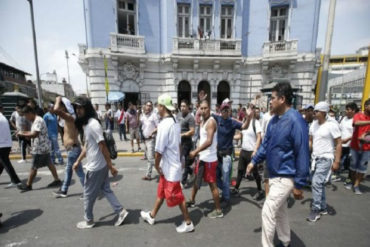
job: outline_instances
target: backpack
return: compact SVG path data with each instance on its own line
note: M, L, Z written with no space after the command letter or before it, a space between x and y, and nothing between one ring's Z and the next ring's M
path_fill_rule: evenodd
M114 160L115 159L117 158L117 149L115 141L112 134L105 132L103 132L104 139L107 146L108 150L110 154L110 158Z

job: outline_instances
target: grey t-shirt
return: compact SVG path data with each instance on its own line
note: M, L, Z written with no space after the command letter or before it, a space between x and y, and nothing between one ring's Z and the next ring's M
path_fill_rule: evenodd
M189 131L191 127L195 128L195 120L191 113L189 113L184 117L182 113L179 113L177 117L178 121L180 122L181 128L181 133L184 133ZM184 142L191 142L192 140L192 138L190 137L182 137L181 140L182 144Z
M86 149L86 154L87 160L86 169L89 171L97 171L105 167L106 166L106 162L98 144L102 141L104 141L104 139L102 127L96 119L92 118L90 118L86 126L84 126L84 134Z
M24 116L20 116L17 111L15 111L11 114L10 121L15 122L16 126L18 131L29 131L31 126L31 124Z

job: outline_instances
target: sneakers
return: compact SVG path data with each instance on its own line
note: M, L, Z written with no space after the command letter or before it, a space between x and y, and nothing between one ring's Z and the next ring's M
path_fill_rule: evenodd
M350 190L354 189L353 188L353 187L352 183L349 183L345 185L345 189Z
M23 159L22 159L17 162L20 164L28 162L27 161Z
M78 222L76 226L79 229L89 229L95 226L95 223L93 221L89 222L85 221L80 221L82 222Z
M56 198L66 198L67 197L67 193L63 191L59 190L52 193L54 194Z
M320 215L327 215L328 213L327 209L321 209L320 211Z
M62 184L61 180L54 180L53 182L47 185L48 188L53 187L60 187Z
M122 209L118 216L118 218L114 225L114 226L118 226L122 225L122 224L127 216L128 214L128 212L124 209Z
M264 192L262 191L258 191L253 197L254 200L259 200L263 198L264 196Z
M208 217L213 219L216 218L222 218L224 216L222 210L218 210L216 209L214 210L208 214Z
M353 188L356 195L362 195L362 193L359 188L358 186L354 187Z
M185 233L194 231L195 228L192 222L189 224L187 224L184 220L183 222L180 226L176 227L176 231L179 233Z
M230 193L235 196L240 196L239 191L239 189L235 188L231 190Z
M319 218L320 220L320 212L317 210L311 210L311 211L308 217L307 216L307 221L314 222L316 222Z
M17 186L17 184L16 184L12 182L5 186L6 189L12 188Z
M341 177L340 177L337 175L333 174L331 177L331 181L334 182L340 182L341 181Z
M188 207L192 207L191 208L195 207L195 201L189 200L186 202L186 206Z
M348 178L347 178L344 183L344 185L352 184L352 180Z
M141 179L147 181L151 181L152 179L152 178L148 176L145 176Z
M142 219L147 222L151 225L154 225L155 221L155 219L151 217L150 212L151 211L145 212L146 211L141 211L140 214Z
M29 186L21 183L17 185L17 188L22 191L24 192L32 190L32 185Z

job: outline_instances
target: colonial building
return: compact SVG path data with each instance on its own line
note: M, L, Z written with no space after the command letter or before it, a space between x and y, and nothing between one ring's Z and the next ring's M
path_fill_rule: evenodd
M67 81L63 77L62 82L58 82L57 72L56 74L55 70L53 73L46 73L41 76L41 87L43 90L56 95L65 97L71 99L75 96L75 94L71 84L67 83ZM36 82L37 81L33 82L36 83Z
M226 97L232 98L235 103L248 103L264 86L277 81L290 81L297 90L300 104L313 103L312 89L315 84L319 58L316 48L320 7L320 0L135 0L102 1L98 0L84 0L85 12L87 45L80 45L79 63L88 76L90 93L93 103L104 104L106 100L104 60L107 60L107 75L111 90L125 92L127 101L150 100L155 101L158 95L165 92L170 94L176 104L183 98L195 103L198 92L201 88L205 90L212 105L219 103Z

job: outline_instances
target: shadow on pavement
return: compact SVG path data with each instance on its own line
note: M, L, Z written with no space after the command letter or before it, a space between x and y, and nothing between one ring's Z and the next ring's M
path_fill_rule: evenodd
M189 216L195 227L198 223L199 225L200 220L203 216L204 215L202 211L203 210L198 209L190 210L190 207L189 210ZM165 219L163 220L156 221L156 224L173 223L177 224L175 225L180 225L183 221L184 220L183 216L180 211L180 214L174 217ZM178 211L177 207L174 207L174 209L176 208Z
M12 229L16 228L20 226L28 223L43 214L43 211L39 209L27 209L29 210L25 210L12 213L10 218L9 218L2 222L2 226L0 229L0 233L5 233Z

